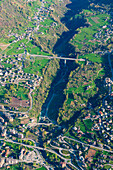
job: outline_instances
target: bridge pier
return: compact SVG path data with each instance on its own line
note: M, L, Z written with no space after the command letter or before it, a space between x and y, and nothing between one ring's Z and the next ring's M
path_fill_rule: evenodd
M64 65L66 66L66 58L64 61Z

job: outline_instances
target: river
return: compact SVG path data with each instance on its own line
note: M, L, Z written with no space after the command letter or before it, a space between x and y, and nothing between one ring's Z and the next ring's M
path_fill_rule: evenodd
M53 53L58 55L58 56L62 54L65 56L76 57L76 52L75 47L72 46L69 42L72 37L77 33L77 28L87 26L84 16L78 16L79 12L81 12L83 8L87 9L89 5L89 1L87 0L79 0L79 2L78 4L78 0L71 0L69 4L67 4L67 7L68 9L65 15L61 20L62 23L66 26L68 30L67 32L63 32L62 34L56 43L53 49ZM48 96L45 102L42 107L41 115L43 116L47 116L51 119L56 121L58 116L59 109L62 107L65 100L65 97L64 90L66 87L71 70L72 72L77 66L78 65L74 62L76 61L67 61L66 65L65 63L64 65L63 61L60 61L60 69L58 72L51 85L51 88Z

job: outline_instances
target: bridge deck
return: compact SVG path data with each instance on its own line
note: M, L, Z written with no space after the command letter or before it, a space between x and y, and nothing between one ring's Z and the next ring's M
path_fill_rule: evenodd
M70 58L62 57L51 56L37 55L32 55L28 54L32 57L42 57L42 58L55 59L53 58L64 60L71 60L76 61L74 60L80 61L84 61L86 60L81 58L81 59Z

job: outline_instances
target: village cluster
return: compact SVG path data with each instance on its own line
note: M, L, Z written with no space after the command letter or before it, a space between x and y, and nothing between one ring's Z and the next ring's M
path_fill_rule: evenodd
M99 28L98 33L95 34L94 37L98 42L101 42L103 40L105 42L107 42L108 39L111 38L112 34L113 36L113 24L112 26L113 23L112 18L109 22L111 23L108 25L104 25L100 30ZM100 41L100 39L101 39L101 40Z
M0 86L5 88L8 84L16 84L18 86L23 87L29 89L29 94L27 94L29 99L30 100L22 100L16 97L12 96L12 99L10 100L5 97L1 99L1 102L6 105L6 103L8 108L9 106L9 110L12 110L12 106L13 108L14 106L15 110L18 110L18 107L31 107L30 104L31 102L32 104L32 98L31 94L33 90L34 90L37 85L38 87L42 79L43 78L38 76L38 71L36 75L35 74L25 73L23 69L23 55L17 55L11 59L10 56L3 56L0 60L1 61L0 68ZM11 68L7 66L9 65L7 64L11 65ZM9 59L5 60L5 59L9 57ZM4 106L5 108L7 107L5 106Z
M27 88L32 88L34 89L36 85L39 85L39 83L42 77L39 77L38 74L36 75L28 73L26 73L23 71L23 67L22 63L23 65L22 59L23 61L23 55L17 55L14 59L12 58L8 59L7 58L11 56L3 56L0 60L1 61L0 68L0 83L3 87L4 86L8 83L20 84L18 83L21 82L25 82L24 86L29 87ZM4 64L9 64L13 67L7 67L5 68ZM7 60L3 60L6 59L7 59Z
M18 157L15 158L15 156L13 156L13 149L11 149L11 146L7 146L5 142L2 142L0 145L0 150L2 147L2 152L0 153L2 157L0 160L0 168L4 166L5 167L10 168L9 164L10 165L16 164L20 162L25 162L29 163L33 161L37 161L39 156L38 154L38 157L35 151L31 151L27 149L26 149L23 147L18 154ZM8 157L9 154L12 154L12 156Z

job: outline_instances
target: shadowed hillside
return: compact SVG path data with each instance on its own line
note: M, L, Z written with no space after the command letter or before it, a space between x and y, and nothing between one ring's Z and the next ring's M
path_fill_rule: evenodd
M65 15L61 20L62 23L66 26L68 30L67 32L63 32L63 33L58 40L53 49L53 52L57 54L62 53L66 55L73 54L71 55L75 55L75 49L72 45L68 43L73 36L74 36L76 32L77 34L77 28L82 27L80 26L84 26L86 25L87 27L86 21L83 15L79 15L79 14L82 10L83 9L87 9L89 5L89 1L87 0L86 1L80 0L78 4L78 1L76 0L71 0L71 3L66 6L68 9L67 13Z

